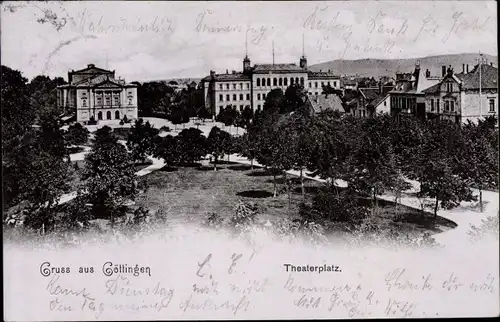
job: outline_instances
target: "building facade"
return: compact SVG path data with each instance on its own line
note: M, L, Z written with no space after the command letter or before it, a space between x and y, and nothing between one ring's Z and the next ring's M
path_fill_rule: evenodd
M202 85L204 92L205 107L212 111L213 115L217 115L221 109L231 105L242 111L248 105L254 110L263 108L266 97L271 90L279 88L285 92L288 86L295 84L301 84L311 95L322 95L322 86L330 86L336 89L340 89L340 78L330 72L314 72L308 69L306 56L301 57L299 67L295 64L257 64L252 67L248 56L245 56L243 63L243 72L232 71L232 73L220 74L211 71L209 76L202 79Z
M457 123L465 123L469 120L477 124L478 119L493 115L498 116L498 86L497 82L498 74L498 69L494 66L482 63L477 65L468 73L468 68L458 74L454 73L453 69L449 68L445 77L437 84L425 90L424 89L425 97L426 113L428 118L435 118L452 120Z
M122 120L125 116L130 120L137 119L138 115L137 100L137 85L133 84L128 84L121 78L115 79L115 71L111 71L99 68L93 64L89 64L87 68L76 71L68 72L68 84L57 87L57 105L76 115L76 122L87 123L90 119L99 120Z
M435 76L431 76L429 70L422 71L418 62L413 73L400 73L396 74L396 83L394 89L389 92L390 98L390 105L391 115L413 115L423 119L425 119L425 97L424 90L435 85L441 81L442 77Z

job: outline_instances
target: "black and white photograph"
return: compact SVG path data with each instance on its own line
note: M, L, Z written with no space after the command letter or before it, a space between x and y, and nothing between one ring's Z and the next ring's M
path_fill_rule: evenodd
M500 315L499 250L499 166L497 1L375 1L1 1L1 104L4 321L97 321L426 318L496 317Z

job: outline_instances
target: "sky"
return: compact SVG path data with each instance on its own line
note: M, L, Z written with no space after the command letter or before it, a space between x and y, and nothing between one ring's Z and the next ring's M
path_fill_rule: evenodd
M242 60L246 52L253 63L273 63L273 46L275 63L298 63L303 51L307 57L309 65L337 59L379 58L384 59L420 57L434 55L479 52L497 55L497 24L496 1L334 1L318 2L310 1L190 2L136 1L10 2L1 3L1 50L2 64L21 71L29 80L37 75L60 76L67 78L67 71L81 69L92 63L99 67L115 70L117 75L131 81L192 77L205 77L212 69L219 73L242 69Z

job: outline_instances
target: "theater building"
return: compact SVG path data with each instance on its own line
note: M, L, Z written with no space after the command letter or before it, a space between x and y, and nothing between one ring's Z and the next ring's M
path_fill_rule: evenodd
M121 78L115 79L115 71L111 71L96 67L94 64L90 64L85 68L80 70L68 72L68 84L57 87L57 104L67 112L76 115L76 121L85 124L91 119L100 120L121 120L125 116L130 120L137 119L138 115L137 100L137 85L127 83Z

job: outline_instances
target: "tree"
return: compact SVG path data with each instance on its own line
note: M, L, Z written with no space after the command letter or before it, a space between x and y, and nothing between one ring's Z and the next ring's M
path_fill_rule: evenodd
M218 159L220 159L226 154L230 154L231 150L232 140L232 136L227 132L220 130L218 127L214 126L211 130L208 137L207 144L209 148L209 152L211 153L214 158L214 172L218 169L216 167Z
M284 94L284 100L279 107L280 107L279 111L283 114L286 113L290 113L296 110L304 104L307 98L307 94L304 92L304 88L298 84L291 84L286 90Z
M167 167L171 167L179 162L180 158L178 139L172 135L168 135L162 138L158 136L157 139L159 141L156 145L156 150L154 156L163 159Z
M247 131L244 135L238 138L237 143L238 141L236 148L238 153L242 156L250 160L251 164L251 168L253 171L253 166L254 160L257 156L258 150L257 139L253 137L254 133L254 131Z
M189 122L189 118L186 111L183 106L178 105L174 105L172 108L170 117L170 121L174 124L174 128L175 132L177 130L176 125L180 124L184 124Z
M426 157L426 161L422 165L422 170L419 175L420 186L419 197L427 197L435 199L434 208L434 215L436 218L439 205L446 209L451 209L459 205L461 201L471 201L475 199L466 179L460 174L461 158L464 151L462 137L460 129L457 125L447 121L434 121L429 122L429 135L426 141L422 143L422 151Z
M279 88L270 91L267 95L265 99L265 101L263 105L263 112L267 115L273 114L277 114L283 111L286 101L283 91Z
M242 123L244 128L248 129L254 116L254 113L252 108L248 105L243 109L243 110L241 114L241 121Z
M388 190L393 190L395 186L400 185L403 180L398 169L394 152L390 139L390 122L393 120L388 116L379 116L363 120L361 124L360 133L355 135L358 137L353 153L349 157L348 168L349 168L347 180L358 192L371 195L375 206L377 206L377 196Z
M35 111L29 101L29 90L27 86L27 79L18 71L5 66L1 64L1 96L2 138L2 160L9 156L14 147L14 145L18 143L20 138L31 128L35 119Z
M486 188L493 187L497 187L498 175L498 133L495 133L495 121L493 116L493 121L488 120L479 122L479 124L475 124L470 122L463 127L464 143L464 152L462 160L461 172L468 182L468 183L479 190L479 197L480 211L483 212L483 204L482 191Z
M180 162L188 164L192 164L199 160L207 154L207 145L206 138L202 135L202 131L198 129L193 128L189 128L181 131L177 137L178 142L179 146L178 145L179 156Z
M225 124L226 122L226 117L227 113L226 112L226 108L221 107L219 111L219 114L217 114L215 119L217 123L218 122ZM229 106L227 108L231 108Z
M68 129L65 134L65 139L68 145L82 145L87 143L89 135L89 130L85 127L80 124L80 123L76 123L69 126Z
M119 143L108 126L104 127L96 131L93 149L85 156L85 167L81 174L81 178L83 185L80 190L80 195L86 194L85 196L87 201L92 204L93 212L99 216L111 219L111 224L114 224L114 219L129 199L134 199L137 192L136 181L136 177L132 161L125 147Z
M159 130L153 127L148 120L145 124L142 118L139 118L132 127L130 132L128 136L127 145L132 154L132 159L136 161L144 161L148 155L152 155L154 153L155 149L156 138L159 132Z

